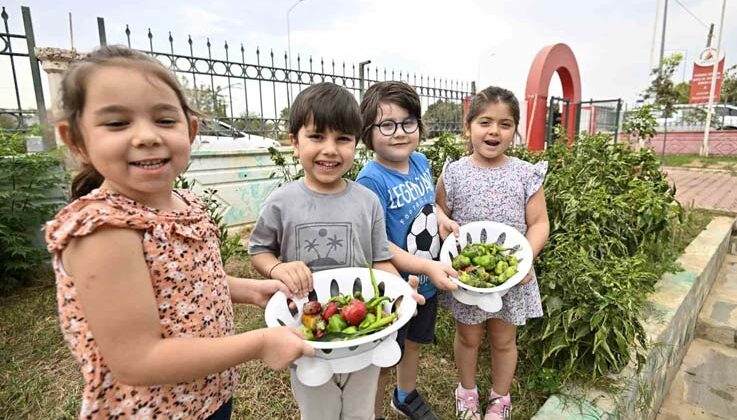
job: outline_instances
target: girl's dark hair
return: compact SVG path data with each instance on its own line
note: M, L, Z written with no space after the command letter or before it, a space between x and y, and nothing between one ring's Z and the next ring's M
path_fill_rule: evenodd
M367 89L360 104L361 115L363 120L362 140L368 149L373 150L372 141L372 129L377 117L381 119L379 106L383 103L396 105L406 110L410 116L418 120L420 139L424 138L425 128L421 120L421 104L420 99L415 89L406 83L394 81L384 81L376 83Z
M300 129L310 123L314 125L316 131L320 132L329 129L352 135L359 141L362 126L361 117L356 99L347 89L336 84L327 82L311 85L298 94L291 106L289 121L289 133L296 138Z
M80 120L85 104L87 89L87 83L91 74L96 70L102 67L124 67L138 70L161 81L173 90L177 97L188 121L192 116L199 115L188 104L184 91L174 75L153 57L126 47L113 45L98 48L84 58L72 64L63 77L60 90L61 94L60 106L62 113L59 120L67 122L69 126L69 140L73 146L81 150L86 150L80 127ZM90 164L83 163L78 173L72 181L71 192L72 200L87 194L101 185L104 179L100 173Z
M512 92L503 88L495 86L489 86L475 95L473 98L468 111L465 117L465 124L468 128L474 119L491 103L502 103L508 105L511 111L515 125L518 128L520 119L520 109L518 100Z
M519 136L520 106L516 97L510 90L495 86L489 86L475 95L472 100L465 118L465 129L468 130L473 120L478 117L487 106L492 103L496 104L501 103L506 104L510 109L515 125L515 135ZM469 138L468 145L468 152L473 154L473 147Z

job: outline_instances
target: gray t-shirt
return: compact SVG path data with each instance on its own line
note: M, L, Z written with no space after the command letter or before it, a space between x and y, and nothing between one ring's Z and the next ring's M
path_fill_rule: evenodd
M302 179L287 184L276 190L267 198L249 241L248 254L271 253L285 262L302 261L313 271L346 267L366 267L374 262L392 259L386 234L383 208L375 194L360 184L347 180L347 188L336 194L324 194L315 192L307 188Z

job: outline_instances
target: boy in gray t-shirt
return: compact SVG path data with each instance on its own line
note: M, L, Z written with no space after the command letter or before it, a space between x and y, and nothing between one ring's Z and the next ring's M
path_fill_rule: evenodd
M332 268L356 266L364 267L372 263L374 268L398 274L390 261L392 257L386 235L383 210L376 196L363 186L342 178L352 165L356 146L362 127L361 116L355 98L347 90L332 83L320 83L307 88L296 97L291 109L289 125L289 136L305 173L305 178L286 185L272 193L265 203L249 241L249 253L254 266L263 276L283 281L295 296L305 296L312 288L312 272ZM292 389L303 420L360 419L372 419L379 368L372 365L354 373L334 375L330 381L320 387L309 387L300 383L292 370L291 377Z

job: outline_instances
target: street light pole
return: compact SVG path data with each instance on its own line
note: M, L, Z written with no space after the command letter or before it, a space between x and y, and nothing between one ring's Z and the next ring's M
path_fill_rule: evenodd
M289 15L294 8L300 3L305 0L297 0L288 10L286 14L287 31L288 43L288 62L289 68L286 72L287 76L288 76L292 68L292 64L291 60L292 56L291 51L290 25ZM287 77L287 81L289 88L289 96L292 97L292 86L289 82L289 78ZM288 103L288 107L292 106Z
M666 27L667 20L668 4L668 0L665 1L662 30L661 41L660 56L659 61L658 74L662 76L662 71L664 56L665 47Z
M713 110L713 103L715 95L716 83L721 51L721 45L726 5L726 0L723 0L720 25L716 49L716 56L714 57L714 61L711 80L709 100L708 102L706 122L702 147L700 153L702 156L709 157L709 148L708 144Z

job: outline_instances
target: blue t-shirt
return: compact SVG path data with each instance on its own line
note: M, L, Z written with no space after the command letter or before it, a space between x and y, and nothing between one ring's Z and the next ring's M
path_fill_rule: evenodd
M378 196L385 213L387 237L392 243L414 255L429 259L437 260L441 245L435 208L435 190L429 163L422 153L414 152L409 156L409 172L405 174L383 166L375 161L368 162L361 170L356 181L370 189ZM426 275L419 275L420 284L418 291L427 298L434 296L438 291ZM406 279L409 273L402 273Z

